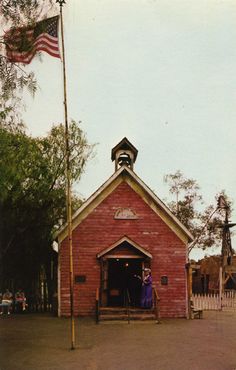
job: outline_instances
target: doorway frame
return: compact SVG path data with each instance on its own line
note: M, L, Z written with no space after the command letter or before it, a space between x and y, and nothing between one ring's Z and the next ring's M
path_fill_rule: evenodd
M145 267L151 267L151 263L152 257L151 253L132 240L126 236L124 236L114 243L97 254L97 258L100 262L100 284L99 288L100 294L100 303L103 308L108 306L108 264L109 259L142 259L142 269ZM126 251L121 251L125 244L126 248ZM130 254L128 252L130 248Z

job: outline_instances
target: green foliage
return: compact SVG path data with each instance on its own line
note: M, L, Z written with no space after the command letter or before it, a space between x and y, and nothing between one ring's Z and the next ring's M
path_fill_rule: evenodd
M35 77L33 73L26 73L22 68L17 65L13 63L8 63L4 55L1 55L1 48L0 51L0 111L1 123L3 126L3 122L7 126L16 126L17 123L20 123L20 108L22 108L22 103L21 96L24 89L27 88L30 93L34 95L36 91L36 82Z
M194 234L194 229L195 219L199 217L199 215L196 210L196 204L202 202L202 197L199 193L200 188L196 181L192 179L187 179L179 170L173 174L169 174L164 176L164 181L169 187L169 192L174 195L175 201L170 202L169 206L172 211L181 222Z
M40 139L40 145L43 151L46 155L51 169L56 169L53 185L58 187L59 186L65 186L65 170L66 172L65 159L66 151L65 142L64 125L60 124L61 125L53 126L48 136L44 139ZM72 120L69 127L69 141L70 159L71 175L72 181L76 181L80 179L80 177L84 170L85 164L88 159L91 155L95 145L88 144L86 137L82 131L74 120Z
M215 212L217 205L217 200L220 195L224 196L230 208L232 203L223 190L215 196L215 205L209 205L202 210L203 206L203 196L199 193L200 188L196 180L186 178L180 170L173 174L164 175L164 181L169 187L169 191L176 199L167 204L173 213L193 235L197 241L196 246L204 250L211 247L220 247L222 240L222 230L221 226L225 216L225 210L219 209Z
M49 12L51 8L55 9L54 2L51 0L1 0L0 7L0 12L6 21L11 23L12 25L20 27L23 24L28 24L34 22L44 15Z
M5 278L17 277L23 279L25 275L29 281L35 279L40 270L40 266L48 263L55 230L65 221L66 210L65 187L65 162L63 126L54 126L46 138L33 138L26 135L23 130L10 131L2 127L0 129L0 209L1 213L0 232L0 270ZM94 146L88 144L85 134L78 127L74 120L70 126L70 145L73 155L71 160L72 180L77 181L80 177L87 161L93 152ZM81 202L75 197L76 206Z
M22 94L27 89L33 96L38 88L33 72L26 73L23 65L19 63L9 63L6 58L4 48L7 41L3 34L0 40L0 174L0 278L12 278L30 281L37 278L42 264L47 271L54 231L65 221L66 210L65 189L65 150L64 129L62 125L54 126L47 137L34 139L25 134L25 127L21 120L21 112L23 107ZM53 0L1 0L0 5L0 21L6 30L33 25L40 20L58 14L58 7ZM70 139L69 143L71 153L70 164L72 181L78 181L84 170L87 161L92 154L94 146L88 144L86 137L73 120L69 127ZM72 208L78 207L83 201L73 194L72 199Z
M4 123L11 127L20 123L20 110L22 107L22 92L26 89L33 95L35 94L37 87L36 79L34 73L25 71L21 64L17 63L9 63L5 56L5 42L3 34L0 38L0 118L4 118ZM12 28L34 24L35 22L44 18L57 8L52 0L2 0L0 3L0 21L5 30Z

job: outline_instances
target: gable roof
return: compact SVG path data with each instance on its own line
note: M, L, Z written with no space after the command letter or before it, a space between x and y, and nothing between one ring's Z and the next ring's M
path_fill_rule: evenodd
M138 151L130 141L125 137L112 149L111 154L111 156L112 162L115 158L115 153L120 149L125 150L129 149L130 150L134 153L134 161L136 160L138 153Z
M99 258L105 255L120 245L126 242L130 245L135 249L140 252L146 256L150 258L152 258L152 255L142 247L138 244L126 236L123 237L104 250L97 254L97 258Z
M175 233L180 239L186 243L194 239L192 235L189 231L173 214L170 210L156 195L130 168L125 165L123 165L101 186L90 196L74 214L72 218L72 231L110 194L111 194L116 187L124 181L128 183L135 192L139 194L142 198L149 206ZM60 243L67 237L67 224L64 224L57 234L56 237Z

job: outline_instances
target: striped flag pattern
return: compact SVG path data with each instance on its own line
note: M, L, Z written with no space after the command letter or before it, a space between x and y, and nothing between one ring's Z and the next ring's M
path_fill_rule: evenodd
M60 58L59 44L58 35L58 24L59 16L55 16L36 23L34 26L30 27L13 28L6 32L4 36L4 41L6 45L6 56L8 61L18 63L29 64L35 55L39 51L44 51L56 58Z

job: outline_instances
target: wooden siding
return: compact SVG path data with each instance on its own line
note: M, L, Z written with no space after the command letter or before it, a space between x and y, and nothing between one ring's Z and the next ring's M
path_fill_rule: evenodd
M161 300L160 307L160 311L161 317L186 317L186 282L185 268L186 258L186 245L166 223L154 211L131 186L125 181L121 183L87 215L73 231L74 261L74 275L86 275L86 282L81 284L75 284L74 291L74 306L76 315L92 315L95 311L95 298L96 290L100 285L100 265L96 255L103 250L114 243L125 235L152 254L151 266L152 270L153 282L156 287ZM60 284L61 288L60 297L60 304L61 314L68 317L70 313L69 300L69 263L68 240L64 239L60 246ZM114 215L119 207L128 207L133 208L137 215L137 219L114 219ZM168 285L160 285L161 276L168 276Z

